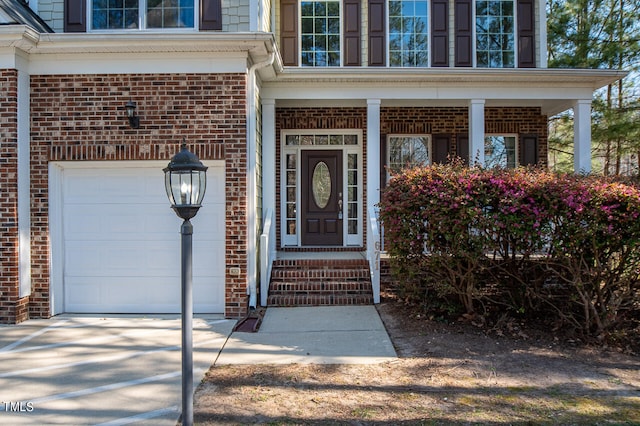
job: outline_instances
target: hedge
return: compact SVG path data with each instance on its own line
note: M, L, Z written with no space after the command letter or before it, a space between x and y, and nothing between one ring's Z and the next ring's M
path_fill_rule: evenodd
M424 304L453 310L461 306L468 315L486 314L489 308L544 318L595 337L637 320L640 309L640 192L638 186L592 176L562 175L539 169L521 168L511 170L470 168L456 163L409 170L392 178L382 195L380 217L384 227L385 246L403 295Z

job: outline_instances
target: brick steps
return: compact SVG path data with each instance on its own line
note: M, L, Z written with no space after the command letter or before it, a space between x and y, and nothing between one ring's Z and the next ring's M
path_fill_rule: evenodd
M368 262L364 260L335 260L305 259L303 260L276 260L273 265L268 300L268 306L315 306L366 305L374 303Z

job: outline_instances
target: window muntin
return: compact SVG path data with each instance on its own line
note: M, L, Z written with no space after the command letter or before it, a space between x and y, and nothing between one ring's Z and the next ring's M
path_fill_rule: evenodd
M341 34L340 1L332 0L318 0L314 1L301 1L301 66L316 66L321 67L341 65Z
M515 136L491 135L485 137L485 167L490 168L515 168L517 165L517 141Z
M195 0L91 0L91 21L93 30L121 30L144 29L191 28L195 28Z
M429 165L431 162L431 138L427 135L393 135L388 137L388 167L391 174L400 172L405 169L409 168Z
M515 27L514 0L478 0L476 4L476 57L477 67L496 68L515 68Z
M389 65L395 67L427 67L429 63L429 45L428 4L427 0L390 0L388 4L389 52Z
M194 4L193 0L147 0L147 28L194 28Z

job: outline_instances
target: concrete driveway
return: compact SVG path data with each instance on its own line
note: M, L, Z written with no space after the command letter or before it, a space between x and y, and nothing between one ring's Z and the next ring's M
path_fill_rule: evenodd
M31 320L19 325L0 326L0 425L27 425L123 425L133 423L140 425L175 425L181 410L181 322L179 316L148 317L122 316L105 318L88 316L62 316L47 320ZM226 320L221 316L194 317L194 386L198 385L204 373L216 360L235 324L235 320Z

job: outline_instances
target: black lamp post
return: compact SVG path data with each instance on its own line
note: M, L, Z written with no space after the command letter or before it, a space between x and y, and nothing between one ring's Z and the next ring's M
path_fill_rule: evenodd
M187 149L186 144L183 144L179 153L174 156L167 167L163 170L165 174L165 187L171 206L178 216L184 220L181 229L181 272L182 350L182 425L187 426L193 426L193 351L192 328L193 306L192 277L192 238L193 228L190 219L196 215L201 205L206 189L206 167L199 161L198 157Z

